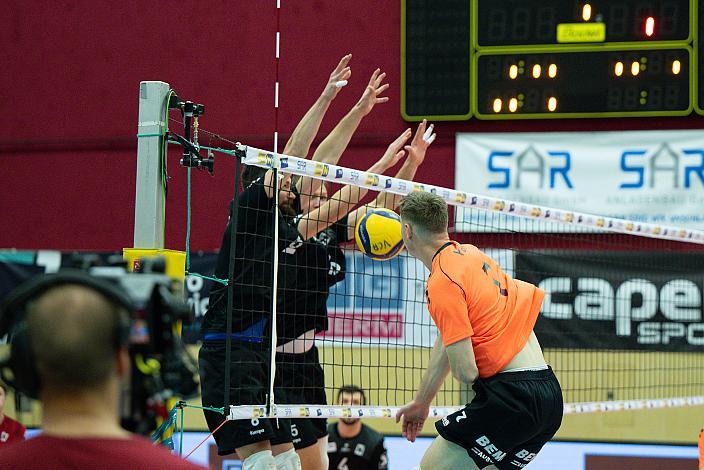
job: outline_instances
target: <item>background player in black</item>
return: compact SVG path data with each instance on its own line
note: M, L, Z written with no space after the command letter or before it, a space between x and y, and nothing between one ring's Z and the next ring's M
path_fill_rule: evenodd
M285 399L291 404L326 404L324 373L320 363L318 350L315 346L315 334L328 329L327 301L330 287L344 279L345 271L345 257L338 245L354 238L354 227L358 218L363 216L369 207L385 207L393 210L398 204L400 197L380 192L375 200L352 211L349 215L321 232L306 242L296 241L290 244L281 255L280 264L287 272L283 296L285 300L283 307L277 314L284 326L278 333L286 336L286 342L277 348L277 387L283 388ZM292 439L305 469L327 469L327 424L325 419L315 418L304 418L291 420ZM410 145L404 146L412 134L409 128L389 145L382 160L395 160L403 157L405 149L409 156L396 176L403 179L412 180L426 153L432 139L422 140L427 128L424 120L419 126ZM303 214L309 214L327 201L327 190L325 184L318 182L307 186L315 188L312 194L300 193L300 203ZM327 141L347 143L357 126L347 123L357 110L353 109L316 151L316 155ZM338 145L333 152L326 152L327 162L335 164L345 147ZM380 85L379 77L384 77L375 70L365 94L371 96L371 91ZM364 95L356 107L365 102Z
M385 470L388 466L388 461L383 439L383 435L363 424L359 418L342 418L336 423L328 424L329 433L328 452L331 470ZM366 398L362 389L354 385L347 385L340 388L337 397L337 403L341 405L357 406L366 405Z

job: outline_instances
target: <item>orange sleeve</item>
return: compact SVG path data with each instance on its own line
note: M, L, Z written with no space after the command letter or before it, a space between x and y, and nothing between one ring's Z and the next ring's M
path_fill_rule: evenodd
M471 337L473 332L468 315L468 307L464 292L460 286L444 275L441 275L436 278L431 286L429 286L429 293L430 302L428 306L429 311L441 335L444 345L448 346L464 339Z
M698 443L699 451L699 470L704 469L704 430L703 428L700 432Z

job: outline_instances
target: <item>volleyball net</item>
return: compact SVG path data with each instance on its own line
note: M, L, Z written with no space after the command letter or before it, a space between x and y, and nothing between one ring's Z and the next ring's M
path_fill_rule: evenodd
M435 192L450 205L450 237L460 242L473 244L495 259L507 274L539 286L547 293L535 329L548 363L554 368L563 388L566 413L704 405L701 388L704 383L702 292L704 284L704 232L650 224L493 198L272 152L233 143L200 129L210 145L222 142L231 148L199 146L197 116L204 110L193 103L174 100L167 83L145 82L140 90L140 111L135 246L163 246L163 210L166 192L166 142L178 143L185 149L181 163L189 167L189 197L191 168L213 170L213 156L236 158L235 190L220 255L214 274L188 272L188 276L205 276L215 281L208 311L219 315L204 318L204 344L211 340L225 342L225 353L213 362L211 373L223 374L216 393L206 401L205 390L214 384L202 384L204 406L229 408L229 419L253 419L263 417L394 417L396 410L414 397L438 334L425 305L426 268L404 251L391 260L378 261L358 251L354 240L355 224L366 214L359 207L395 209L401 196L413 191ZM468 387L449 377L434 401L430 416L441 417L464 405L472 397ZM337 389L353 383L367 392L364 406L337 406ZM179 106L184 117L184 137L168 133L168 108ZM293 191L274 192L261 182L268 169L283 183L293 185Z
M416 190L436 193L449 203L451 238L476 245L497 261L508 275L539 285L547 294L535 330L548 363L553 367L563 387L566 413L704 405L701 388L704 383L702 292L704 279L704 232L654 225L503 200L284 155L242 145L236 153L245 165L266 168L275 167L298 178L311 178L325 185L333 200L345 196L336 191L345 184L370 191L359 205L349 205L349 211L364 205L395 207L398 197ZM317 219L320 229L312 239L285 242L277 260L278 297L274 313L279 337L293 322L317 322L313 317L323 302L328 314L324 329L318 329L315 342L325 379L325 396L317 395L314 380L282 362L315 361L309 353L296 357L279 354L279 365L269 368L275 385L273 402L232 405L230 418L241 419L262 416L305 417L394 417L396 409L413 399L438 333L427 311L424 293L428 272L421 262L405 253L386 261L375 260L361 253L354 244L354 227L334 228L347 221L343 216L342 221ZM436 397L430 416L442 416L467 403L468 388L450 377ZM335 406L336 391L345 384L359 385L366 393L366 407ZM277 383L302 392L307 401L277 401ZM329 236L329 230L338 233L342 261L320 246L321 240ZM329 286L302 293L306 286L301 280L317 276L332 279ZM292 295L304 300L301 308L288 308ZM301 204L321 193L296 194ZM302 254L296 261L287 260L286 250ZM279 347L293 338L277 338ZM275 240L280 231L266 235Z

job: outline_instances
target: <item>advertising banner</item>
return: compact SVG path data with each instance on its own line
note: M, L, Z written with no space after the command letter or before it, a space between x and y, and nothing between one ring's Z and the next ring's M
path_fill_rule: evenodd
M516 277L539 286L546 294L535 330L543 347L618 350L675 351L704 351L704 324L702 296L704 292L704 253L602 252L561 251L545 253L520 252L516 254Z
M704 229L704 130L675 130L669 131L523 133L459 133L456 138L456 156L455 189L523 203L627 219L635 222L661 224L694 229ZM458 231L492 231L499 227L513 227L502 213L492 227L478 220L482 215L476 211L461 210L456 213ZM555 224L523 223L519 229L529 231L551 231Z

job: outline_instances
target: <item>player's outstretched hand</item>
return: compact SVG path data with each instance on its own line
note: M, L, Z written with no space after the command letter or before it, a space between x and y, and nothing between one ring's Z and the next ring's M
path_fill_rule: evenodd
M364 116L370 113L373 108L376 104L387 102L390 98L380 96L389 88L389 84L382 84L382 83L386 77L386 73L382 73L380 69L376 69L373 73L367 86L361 98L355 106L361 111Z
M429 413L429 405L414 400L401 408L399 410L396 415L396 421L397 423L401 421L402 427L402 434L409 442L414 442L417 436L421 431Z
M408 153L408 157L411 163L418 167L423 163L427 149L435 139L436 135L433 131L434 125L427 126L427 121L424 119L419 125L413 138L411 144L404 147Z
M348 54L343 57L342 58L336 67L331 73L322 95L325 99L333 100L341 89L347 84L352 72L348 64L353 54Z
M397 137L387 148L380 161L385 168L391 168L403 157L405 153L403 149L405 144L411 135L411 129L409 128Z

